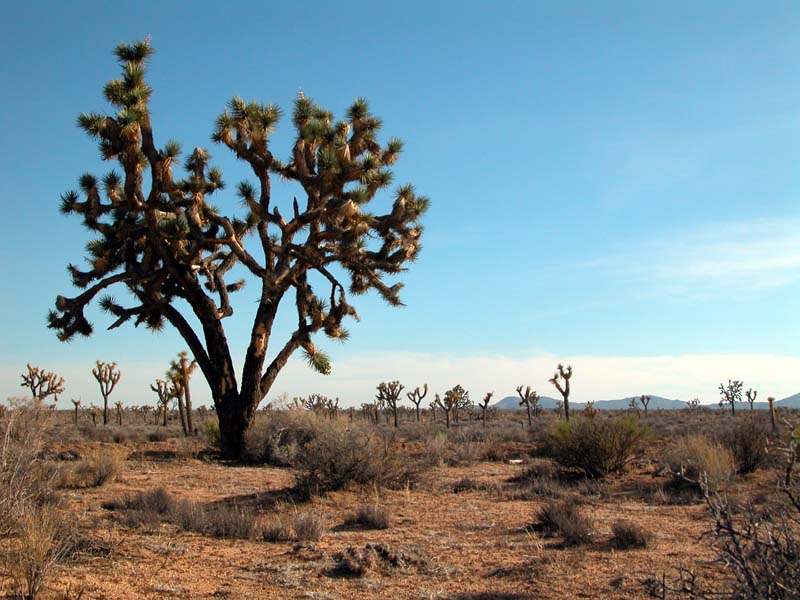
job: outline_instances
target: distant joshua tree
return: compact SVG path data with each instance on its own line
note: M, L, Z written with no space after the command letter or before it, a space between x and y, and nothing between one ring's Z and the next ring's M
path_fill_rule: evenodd
M96 363L96 367L92 369L92 373L99 385L104 404L103 413L103 424L107 426L109 417L108 402L108 398L113 391L121 376L121 372L116 367L116 362L108 363L98 360Z
M479 404L482 411L482 421L484 428L486 425L486 415L489 404L493 396L494 392L488 392L483 399Z
M700 406L700 402L699 398L696 398L696 397L691 400L686 402L688 410L697 410Z
M115 404L116 415L117 417L118 426L122 427L123 423L123 406L122 402L118 401Z
M166 380L157 379L154 384L151 384L151 390L157 393L158 397L159 408L163 413L163 426L167 427L168 406L176 391Z
M754 404L756 400L758 392L751 388L745 392L745 396L749 404L751 412L754 410Z
M556 388L563 397L564 416L567 421L570 417L569 401L570 389L570 382L573 372L571 365L564 368L562 364L558 364L556 374L549 380ZM561 382L565 383L562 388Z
M377 387L378 392L376 399L381 403L389 407L393 415L394 427L398 428L397 407L397 403L400 397L401 391L405 388L397 381L387 382L380 383Z
M189 382L193 372L197 366L197 362L189 359L187 352L183 351L178 354L178 358L170 362L170 367L166 375L175 391L175 395L178 405L182 428L185 436L193 435L194 430L192 418L192 406Z
M522 391L522 387L521 385L516 388L516 390L520 398L520 405L526 407L529 429L532 425L532 417L531 419L532 407L538 414L538 406L539 396L536 391L531 390L530 386L527 386L524 392Z
M644 409L644 413L647 414L648 408L649 402L650 404L651 396L649 395L642 395L639 397L639 401L642 405Z
M451 412L456 411L469 405L469 392L465 390L462 386L456 385L451 389L446 391L443 399L437 394L435 399L437 404L445 412L446 420L446 427L450 428L450 420Z
M64 381L63 377L59 377L56 373L47 371L38 367L34 367L27 363L27 372L21 375L22 382L19 386L29 388L34 399L42 401L50 395L54 396L54 401L58 402L58 395L64 392Z
M428 390L428 385L429 384L425 383L421 392L419 387L417 387L412 391L411 391L406 394L407 398L415 405L416 422L419 423L420 421L420 405L422 401L426 397Z
M72 404L73 402L74 408L74 422L77 427L78 424L79 408L81 404L81 400L79 399L71 399Z
M584 416L590 419L594 419L597 415L598 411L594 406L594 401L589 401L586 405L582 412Z
M94 426L96 427L97 425L97 421L101 413L100 409L99 408L94 406L95 405L91 405L88 412L89 412L90 417L92 420Z
M743 385L742 381L736 380L733 381L729 380L726 387L722 382L719 387L721 398L719 405L723 406L730 403L732 414L735 414L735 402L741 402L742 398L742 389Z
M767 399L769 407L770 416L772 433L773 432L774 434L777 430L777 426L775 413L775 409L774 405L775 399L774 397L768 397Z
M638 419L640 415L640 412L638 398L634 397L633 396L630 400L628 405L628 409L635 412L637 417Z

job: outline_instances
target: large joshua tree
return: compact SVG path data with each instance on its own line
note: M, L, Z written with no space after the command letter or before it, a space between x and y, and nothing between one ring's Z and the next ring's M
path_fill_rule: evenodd
M62 212L79 215L96 238L87 245L89 270L68 267L74 283L84 291L72 298L59 296L48 323L63 340L93 332L83 310L101 292L100 306L114 318L111 329L130 321L157 330L170 323L186 341L209 385L219 420L223 456L237 458L256 409L291 356L300 349L311 367L322 373L330 373L330 360L311 340L320 331L338 341L348 337L341 321L357 315L347 296L376 290L390 305L399 306L401 283L386 281L419 255L422 228L419 222L429 203L409 185L399 187L386 215L368 211L368 204L392 182L391 168L403 147L396 138L381 146L377 140L382 121L371 114L364 99L356 100L341 121L299 93L291 118L297 135L285 163L274 157L269 147L270 136L282 113L278 107L233 98L216 121L212 137L249 167L255 182L240 182L236 191L245 208L241 217L225 216L208 200L224 187L221 172L210 165L209 152L197 147L183 160L183 174L178 174L180 147L177 142L157 143L149 109L150 89L145 81L145 64L152 51L149 40L119 45L114 52L122 65L122 77L105 85L105 97L118 111L113 115L81 113L77 124L98 141L103 159L117 162L123 173L113 171L99 180L88 173L80 178L80 190L62 195ZM228 297L245 283L227 279L235 266L255 279L257 303L241 373L237 378L223 322L235 312ZM290 294L297 314L295 329L273 349L271 335L280 304ZM272 201L272 176L297 184L301 193L288 205ZM124 288L126 302L119 302L105 292L113 286ZM326 291L319 295L313 289L321 285Z

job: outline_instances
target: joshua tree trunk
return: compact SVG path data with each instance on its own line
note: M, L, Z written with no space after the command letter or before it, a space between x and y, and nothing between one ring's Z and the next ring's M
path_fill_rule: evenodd
M445 409L444 412L445 412L446 420L446 428L450 429L450 410Z
M775 411L774 405L775 397L768 397L768 401L772 432L775 433L777 430Z
M183 399L183 390L178 390L176 397L181 425L184 436L188 436L188 431Z
M185 381L184 394L185 405L187 425L189 431L189 435L194 435L193 419L192 414L192 406L191 397L188 379Z

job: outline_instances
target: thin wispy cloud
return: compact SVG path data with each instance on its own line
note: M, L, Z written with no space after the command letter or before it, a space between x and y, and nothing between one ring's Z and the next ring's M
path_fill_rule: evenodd
M667 293L698 296L705 296L772 289L788 285L800 280L800 218L762 219L746 222L732 222L681 231L655 239L642 241L623 253L614 254L586 263L586 267L603 271L609 277L629 284L638 285L652 293Z

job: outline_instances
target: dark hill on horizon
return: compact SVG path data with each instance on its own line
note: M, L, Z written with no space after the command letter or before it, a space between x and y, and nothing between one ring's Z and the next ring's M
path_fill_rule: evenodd
M651 399L647 410L673 410L684 409L688 406L684 400L670 399L651 394ZM632 398L639 398L639 396L632 396L619 399L599 400L594 403L594 407L599 410L624 410L628 408ZM507 396L490 406L502 410L519 410L525 408L519 405L519 396ZM779 408L800 408L800 392L775 402L775 406ZM552 409L556 407L558 400L552 397L542 396L539 402L540 406L545 409ZM586 407L586 402L570 402L571 409L580 410ZM768 402L754 402L754 409L763 410L768 409ZM750 408L748 402L736 403L737 410L746 410ZM703 408L720 409L719 404L702 404Z

